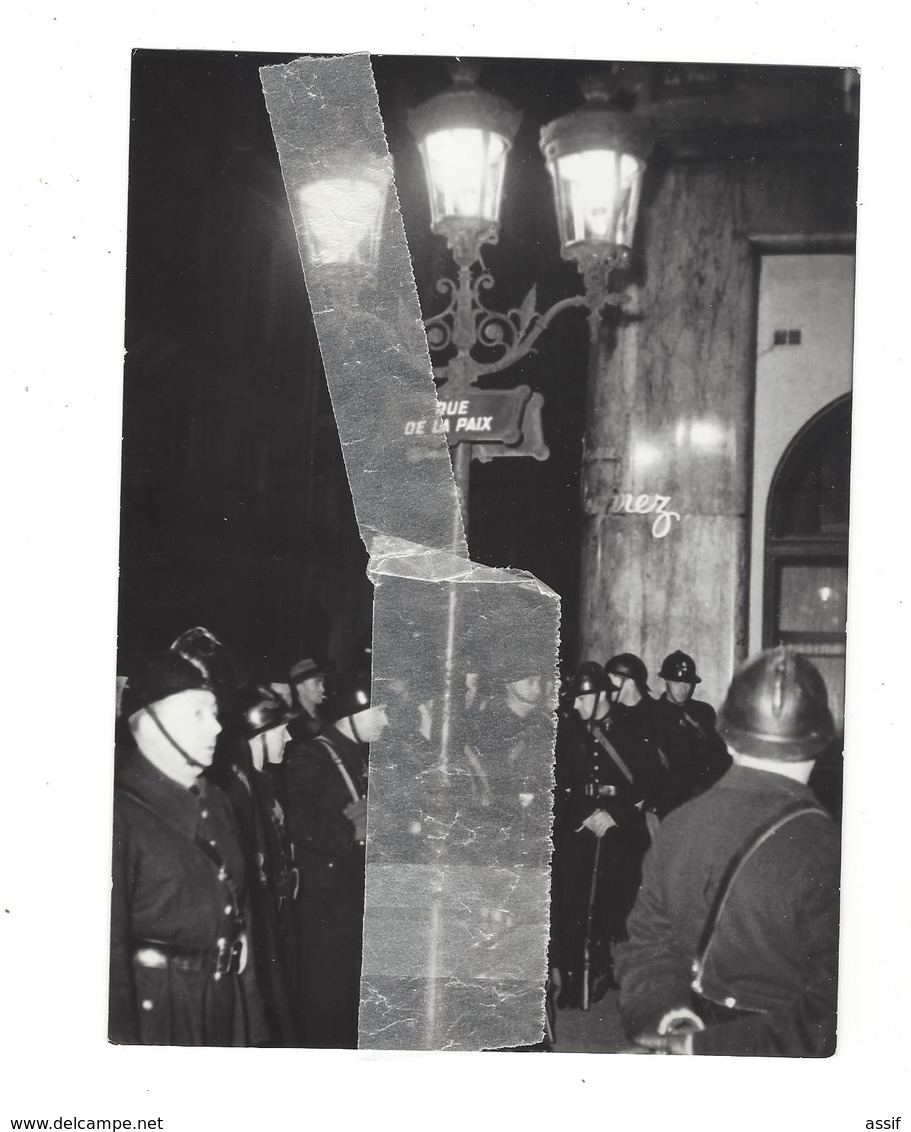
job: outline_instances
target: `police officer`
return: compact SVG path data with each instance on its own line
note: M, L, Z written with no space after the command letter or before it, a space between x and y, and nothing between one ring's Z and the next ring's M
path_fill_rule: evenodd
M780 647L754 656L735 674L720 715L719 730L729 746L735 765L715 786L666 817L646 861L641 892L629 922L629 941L617 951L621 1014L628 1035L645 1048L676 1054L826 1056L834 1052L838 914L839 840L837 828L806 785L816 758L832 740L834 729L824 682L810 660Z
M715 710L711 705L693 698L696 684L701 682L693 658L678 649L665 657L658 676L665 681L665 691L653 705L654 734L660 748L667 757L668 767L661 796L655 808L659 818L713 785L730 768L731 760L724 743L717 734Z
M639 657L631 653L621 653L609 659L604 666L610 684L611 708L602 726L609 733L614 746L623 751L626 762L633 769L639 794L639 805L645 819L647 829L651 835L658 826L658 809L665 787L669 761L658 741L654 701L650 694L647 668ZM625 871L629 884L626 893L625 912L629 912L639 882L642 858L649 841L640 841L628 846L630 856Z
M604 665L604 670L609 678L612 708L610 725L616 733L620 733L632 740L654 742L655 703L650 694L647 668L639 657L631 653L622 653L610 658Z
M283 808L268 770L281 764L293 710L278 692L263 685L249 685L236 698L235 705L241 730L250 751L249 787L254 814L255 842L250 848L251 902L254 914L254 955L259 983L266 1009L274 1045L295 1046L300 1041L299 1026L295 1016L298 957L297 942L297 901L299 878Z
M339 717L317 737L289 742L285 756L285 778L288 800L288 822L301 876L300 917L300 984L304 1046L325 1048L357 1048L362 925L364 911L367 772L368 746L381 735L388 722L384 705L371 705L369 675L352 682L338 702Z
M551 956L561 984L558 1006L571 1009L597 1000L612 986L610 951L612 941L622 938L625 919L635 895L639 860L649 840L642 810L643 796L629 745L623 738L615 745L608 725L611 709L608 680L601 666L591 661L582 664L570 682L558 729L556 763L554 885L555 929Z
M113 1042L179 1045L239 1045L263 1043L268 1035L253 965L249 960L249 913L244 862L232 814L224 796L201 776L212 761L220 726L216 698L203 672L181 656L170 651L151 660L129 680L122 701L133 744L115 778L109 1022L110 1037Z

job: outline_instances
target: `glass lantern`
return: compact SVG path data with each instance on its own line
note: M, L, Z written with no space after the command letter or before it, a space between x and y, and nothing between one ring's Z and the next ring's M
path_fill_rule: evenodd
M428 134L419 145L429 189L432 224L435 231L445 227L447 219L476 220L481 226L498 225L508 141L494 131L471 128L453 128Z
M521 114L502 98L479 89L464 77L457 77L455 88L429 100L409 113L409 126L417 142L423 162L430 200L432 231L445 236L458 262L467 265L477 260L481 243L496 242L507 155L521 118Z
M592 106L587 106L543 127L541 134L541 145L554 186L558 226L564 258L574 258L583 263L596 258L613 266L621 266L627 261L634 237L643 176L654 139L651 127L646 120L629 113Z

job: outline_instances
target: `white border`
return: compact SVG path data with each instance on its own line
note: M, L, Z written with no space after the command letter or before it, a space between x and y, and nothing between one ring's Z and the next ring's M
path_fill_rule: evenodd
M905 98L903 23L885 3L697 2L655 5L525 1L493 5L353 4L190 3L185 0L120 10L94 2L69 6L34 3L15 15L4 74L6 217L11 234L4 251L8 360L2 385L6 589L5 690L4 862L2 911L6 1098L0 1120L20 1116L163 1116L166 1132L304 1125L475 1127L570 1127L577 1122L683 1128L863 1128L865 1119L898 1116L909 1041L909 891L904 817L909 790L905 679L897 663L909 640L904 501L908 408L904 284L906 180L899 178ZM841 1047L836 1058L824 1063L521 1055L430 1055L391 1057L304 1052L111 1049L104 1044L107 893L92 879L106 874L109 853L110 707L113 684L130 48L137 47L588 57L854 65L862 70L862 126L849 647L849 697Z

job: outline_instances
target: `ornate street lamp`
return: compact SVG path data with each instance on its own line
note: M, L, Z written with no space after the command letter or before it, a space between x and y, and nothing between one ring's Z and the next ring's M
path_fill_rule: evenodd
M424 321L441 401L457 414L451 424L444 413L441 426L447 434L466 527L470 460L523 455L543 460L549 456L541 426L542 397L525 385L480 389L478 380L507 370L527 356L551 321L565 309L587 308L593 340L606 307L623 305L627 294L613 286L613 275L627 266L635 232L643 175L654 138L647 120L614 107L608 83L591 79L582 85L586 105L542 128L540 143L552 180L563 258L574 260L584 280L584 292L564 298L541 313L533 286L520 306L504 313L487 307L481 297L495 282L482 259L482 246L498 241L506 162L522 115L504 99L476 86L480 65L458 64L453 72L453 87L410 111L407 119L422 157L430 202L432 231L445 239L457 264L457 277L437 280L435 290L449 299L443 310ZM319 160L295 192L303 246L315 280L333 305L371 318L370 307L361 301L364 289L375 284L380 243L387 220L392 171L389 160L352 145L331 156L331 168Z
M585 282L587 304L595 314L606 304L619 301L609 290L610 273L627 266L635 232L643 177L654 139L649 122L630 113L611 109L608 90L601 84L590 83L585 90L587 105L543 127L540 141L554 185L556 208L563 258L575 260Z
M474 85L479 68L461 63L454 72L454 89L433 97L409 113L408 122L422 156L431 205L431 226L434 233L445 237L460 268L466 269L479 260L481 243L496 243L499 231L499 216L507 155L522 115L505 100Z
M497 242L505 164L521 115L504 100L475 86L478 70L461 65L454 74L454 87L409 112L409 125L422 155L430 199L432 231L445 238L458 266L458 280L438 279L434 289L450 298L445 310L425 320L431 353L456 353L435 369L441 397L449 404L469 404L469 420L493 422L484 435L469 430L449 436L466 527L469 470L472 454L485 461L498 455L530 455L543 460L548 455L539 424L543 399L525 387L479 391L478 378L509 369L527 355L553 318L564 310L583 306L589 310L591 331L596 334L604 307L623 305L628 296L611 288L611 274L627 266L635 230L643 174L654 140L648 121L611 106L611 93L604 82L590 81L583 86L587 105L543 127L540 142L554 184L557 218L564 258L574 260L583 277L586 292L559 301L544 312L538 312L534 286L519 307L502 314L485 306L480 295L494 283L482 260L482 245ZM517 416L521 443L514 445ZM475 402L483 402L482 409L494 412L473 411Z

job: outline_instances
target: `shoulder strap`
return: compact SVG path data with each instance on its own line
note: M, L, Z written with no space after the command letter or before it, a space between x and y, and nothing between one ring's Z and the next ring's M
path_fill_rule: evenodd
M738 874L756 851L781 828L797 817L807 814L819 814L826 817L826 812L816 805L797 802L760 827L751 839L731 859L723 875L701 934L692 967L693 975L691 986L698 993L702 994L702 980L707 954L712 943L720 918Z
M654 739L647 739L644 741L654 747L657 753L659 760L664 771L668 771L670 768L670 762L666 754Z
M323 736L321 735L316 737L315 741L323 745L328 752L334 764L344 781L353 801L359 801L361 797L348 771L340 757L330 742Z
M603 731L600 731L600 734L594 737L596 743L604 748L612 760L630 784L631 786L634 781L633 774L628 765Z
M682 709L682 718L693 728L702 739L706 739L705 728L693 716L684 709Z

